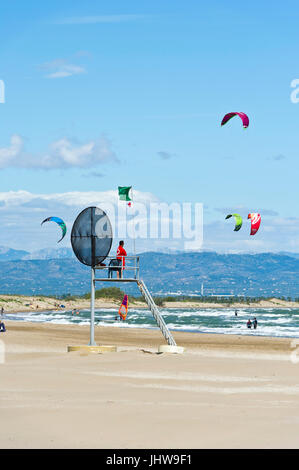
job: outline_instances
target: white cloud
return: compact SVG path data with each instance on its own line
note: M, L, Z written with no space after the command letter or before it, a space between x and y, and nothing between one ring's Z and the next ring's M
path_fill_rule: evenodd
M31 154L23 152L24 143L22 137L14 134L11 138L10 146L0 148L0 168L16 167L27 168L46 169L65 168L90 168L106 162L112 161L117 162L118 160L111 147L111 143L104 135L99 139L81 145L73 142L69 139L63 138L54 142L50 146L49 151L43 154Z
M11 206L22 206L27 203L33 203L33 207L41 209L47 207L47 203L50 201L56 204L62 204L68 207L78 208L92 203L97 204L117 204L119 200L117 188L116 190L111 190L102 192L96 191L85 192L75 191L65 193L35 194L24 190L4 192L0 192L0 211L2 202L6 207ZM146 204L153 202L159 202L159 199L149 192L141 192L134 189L134 199L139 202Z
M55 248L70 246L70 234L73 223L78 214L85 208L91 206L97 206L107 211L113 226L113 233L117 234L116 223L125 224L126 217L125 212L126 208L131 211L124 201L120 202L121 211L118 215L119 199L117 189L103 192L77 192L45 194L34 194L25 190L4 192L0 193L0 215L1 219L0 246L8 246L17 249L32 251L50 247ZM57 228L54 223L41 226L41 221L50 216L60 216L65 222L68 230L67 235L63 241L57 245ZM134 198L147 206L150 202L158 202L157 198L153 194L134 190ZM150 250L151 244L141 241L138 246L138 250L142 250L146 246ZM132 240L127 243L128 251L132 250ZM118 218L114 218L114 211ZM115 244L119 240L115 239Z
M237 205L233 207L214 208L216 209L213 209L217 212L223 213L224 215L233 213L236 211L238 211L242 217L247 218L247 214L255 212L262 214L262 216L271 216L275 217L279 215L276 211L269 209L262 209L264 208L257 209L254 207L248 207L241 205Z
M48 71L46 78L51 78L51 79L68 77L71 76L86 73L86 71L84 67L76 65L70 63L64 59L56 59L56 60L42 64L41 68Z
M19 157L23 147L23 139L18 135L14 134L11 138L10 145L9 147L4 147L0 148L0 167L2 168L8 166L9 166L9 162Z
M113 190L100 192L96 191L84 192L76 191L63 193L43 194L34 194L24 190L4 192L0 193L0 215L1 221L0 246L5 246L32 251L50 247L55 248L70 246L70 234L73 223L78 214L85 208L91 206L97 206L106 211L111 220L113 226L114 242L118 243L119 227L124 227L138 210L137 203L143 203L147 209L151 203L158 203L162 202L153 194L139 191L134 189L134 201L132 208L128 207L125 201L119 202L117 188ZM263 217L259 232L254 236L250 236L250 221L244 219L242 229L238 232L233 232L234 222L226 221L215 221L204 225L204 236L202 249L228 253L240 253L277 252L282 251L299 252L299 218L286 218L278 217ZM166 238L159 237L153 239L149 238L149 231L148 238L137 238L136 243L137 252L148 251L167 251L184 249L184 239ZM66 223L68 229L67 237L57 246L59 232L55 224L40 225L42 220L50 216L57 216L62 218ZM138 222L146 228L148 223L144 213L139 210ZM128 252L132 252L133 246L132 239L124 237ZM163 221L171 223L177 216L171 215Z
M219 252L234 253L243 253L250 252L254 253L263 252L278 252L282 251L299 252L299 218L293 218L277 216L275 217L263 217L263 214L260 228L257 234L253 236L250 235L250 228L251 224L250 220L243 219L243 225L240 231L234 233L234 221L214 221L204 226L204 244L202 248Z

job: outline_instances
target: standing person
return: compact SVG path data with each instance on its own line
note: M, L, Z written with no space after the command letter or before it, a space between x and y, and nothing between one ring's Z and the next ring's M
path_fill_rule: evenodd
M255 330L257 328L257 324L258 324L257 320L254 316L253 325Z
M250 319L248 319L247 324L247 328L251 329L252 323Z
M117 249L117 254L116 258L118 261L119 266L121 266L121 267L117 272L117 278L122 278L122 272L125 268L125 258L127 255L126 250L122 247L124 247L124 241L121 240ZM120 273L120 277L119 275Z
M235 316L238 316L238 312L239 311L235 310Z
M6 328L4 322L2 321L4 316L4 309L5 308L1 307L1 311L0 326L0 332L5 332L6 330Z

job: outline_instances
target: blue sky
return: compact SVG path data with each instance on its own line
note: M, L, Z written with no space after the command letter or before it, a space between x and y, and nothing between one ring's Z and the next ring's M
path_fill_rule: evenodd
M0 79L4 81L6 89L5 103L0 105L0 152L1 190L4 194L23 190L37 195L41 210L43 195L95 191L104 192L114 190L120 185L132 185L137 191L150 193L161 201L204 202L205 240L207 249L247 251L299 251L299 211L297 202L299 105L291 102L291 81L299 77L298 42L299 5L295 2L183 1L122 2L53 0L52 2L12 1L1 7L0 27ZM223 222L224 216L231 211L247 215L248 211L259 211L263 216L262 229L248 245L248 233L232 233L229 222ZM237 117L221 129L220 124L223 115L231 111L245 111L250 119L250 127L244 131ZM8 202L1 208L4 222L0 243L8 243L9 238L5 228L11 208ZM23 242L18 237L14 242L15 248Z

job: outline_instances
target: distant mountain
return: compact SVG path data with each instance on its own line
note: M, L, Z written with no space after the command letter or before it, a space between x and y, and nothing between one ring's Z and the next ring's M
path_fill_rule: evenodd
M21 260L5 262L0 262L0 292L10 294L36 295L41 294L48 295L53 294L58 295L70 293L71 294L82 294L90 290L90 269L77 261L70 259L55 259L51 260Z
M48 259L68 259L75 258L75 256L72 249L71 248L67 248L63 247L65 248L60 248L54 249L50 248L42 249L38 251L35 251L24 256L22 259L27 260Z
M253 255L239 254L219 254L211 252L169 254L152 252L140 254L140 276L146 283L151 292L156 295L174 294L199 295L203 283L204 295L213 294L229 294L249 296L272 296L299 297L299 259L286 255L267 253ZM10 294L53 294L60 295L68 293L73 294L82 294L90 291L90 268L79 263L76 258L32 260L20 260L4 261L0 259L0 292ZM135 285L120 283L117 285L128 293L138 294L138 290ZM98 283L97 288L107 287L107 283Z
M36 251L30 253L30 252L22 250L17 250L9 248L4 246L0 246L0 261L26 260L49 259L68 259L75 258L75 256L72 249L64 247L65 248L56 248L58 249L49 248L43 249Z
M278 254L292 257L298 259L299 259L299 253L287 252L279 252Z
M22 257L29 255L29 252L22 250L17 250L2 246L0 246L0 261L6 261L19 260L24 258Z
M174 256L157 253L145 253L141 257L140 269L148 283L148 287L155 292L161 292L193 294L200 294L202 283L204 294L228 294L250 296L286 296L299 297L299 259L279 254L265 253L252 255L244 254L219 254L212 252L205 252L201 253L184 253Z

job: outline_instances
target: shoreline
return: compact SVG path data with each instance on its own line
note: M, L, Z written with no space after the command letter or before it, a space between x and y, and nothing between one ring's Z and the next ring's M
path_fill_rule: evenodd
M220 337L225 336L247 338L263 338L276 340L277 339L282 339L290 341L295 340L299 340L298 336L285 336L279 335L275 336L260 334L251 329L251 333L237 334L239 333L225 333L201 331L197 330L180 329L168 328L174 336L181 333L186 334L219 336ZM25 320L12 320L8 318L4 318L5 324L14 326L20 324L27 324L32 327L36 325L51 325L64 327L75 326L81 328L91 327L85 324L63 323L59 323L43 321L34 322ZM125 324L122 326L115 326L99 324L95 324L95 329L100 328L115 330L123 330L152 331L156 331L160 332L159 326L145 327L140 327L137 325L129 326ZM244 328L245 332L248 330Z
M19 295L6 295L0 295L0 308L4 308L4 313L19 313L31 311L41 312L46 311L85 310L90 310L90 299L83 299L79 297L71 300L61 300L51 297L25 296ZM216 302L181 301L177 300L173 301L165 301L162 306L158 306L159 309L196 309L200 310L205 309L213 309L217 308L224 309L287 309L299 309L299 302L271 298L266 300L261 300L257 302L251 302L247 303L237 302L228 303ZM95 309L118 309L122 301L109 298L95 299ZM129 297L129 308L148 309L147 305L141 301L130 301Z

